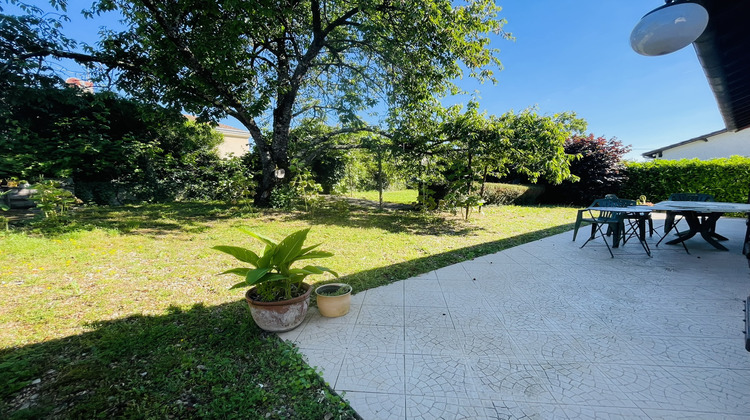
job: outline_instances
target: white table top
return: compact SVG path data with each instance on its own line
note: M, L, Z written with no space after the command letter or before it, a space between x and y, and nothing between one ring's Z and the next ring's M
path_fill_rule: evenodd
M677 201L663 201L655 204L651 207L652 210L669 211L693 211L701 213L750 213L750 204L742 203L720 202Z

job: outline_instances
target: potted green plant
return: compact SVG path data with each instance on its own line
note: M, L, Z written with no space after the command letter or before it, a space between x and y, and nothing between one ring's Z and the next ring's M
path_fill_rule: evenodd
M307 312L312 287L302 281L308 276L328 272L338 277L337 273L325 267L310 265L299 268L291 268L297 261L331 257L333 253L315 250L320 244L304 247L304 243L309 232L309 228L292 233L278 243L273 240L246 229L240 230L265 244L264 252L260 255L248 249L235 246L215 246L213 249L230 254L240 261L247 263L252 267L241 267L228 270L221 274L235 274L244 277L243 281L233 285L232 289L243 287L250 287L245 296L250 308L252 317L258 326L266 331L279 332L291 330L301 324Z
M348 314L350 307L352 289L350 285L342 283L330 283L317 287L315 290L317 304L320 314L325 317L338 317Z

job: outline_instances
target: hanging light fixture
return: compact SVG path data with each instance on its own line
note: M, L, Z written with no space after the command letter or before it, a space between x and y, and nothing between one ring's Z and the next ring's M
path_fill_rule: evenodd
M708 24L709 16L707 10L696 2L688 0L667 0L666 4L646 14L634 28L630 37L631 46L637 53L647 56L657 56L672 53L694 42L703 32Z

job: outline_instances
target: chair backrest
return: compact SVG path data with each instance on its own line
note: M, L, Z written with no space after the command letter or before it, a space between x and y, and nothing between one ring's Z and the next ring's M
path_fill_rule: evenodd
M625 207L634 206L637 204L635 200L624 199L616 198L616 195L615 198L606 197L602 199L597 199L588 207Z
M669 201L690 201L707 202L711 202L715 201L714 196L709 194L695 193L674 193L669 195Z
M590 208L603 207L625 207L637 205L634 200L605 198L602 199L597 199L589 206ZM624 218L621 214L612 215L612 212L606 211L607 212L600 211L598 218L603 221L605 220L613 222L620 221Z
M625 207L634 206L638 203L634 200L625 199L618 198L616 199L611 200L616 203L616 207Z

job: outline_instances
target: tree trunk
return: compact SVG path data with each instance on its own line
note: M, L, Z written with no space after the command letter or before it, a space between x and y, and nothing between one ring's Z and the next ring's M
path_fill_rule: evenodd
M382 161L383 155L382 157L382 152L379 147L377 151L378 167L378 179L379 201L379 209L382 210L383 208L383 176Z
M473 170L472 166L473 160L473 155L470 148L467 154L468 154L468 169L467 192L467 202L465 210L466 211L465 216L465 220L469 220L470 213L471 207L468 200L472 193L473 187Z
M254 204L259 207L269 207L271 203L271 193L275 185L276 173L276 165L270 152L270 148L264 143L262 147L260 144L256 144L260 157L262 169L262 177L254 198Z

